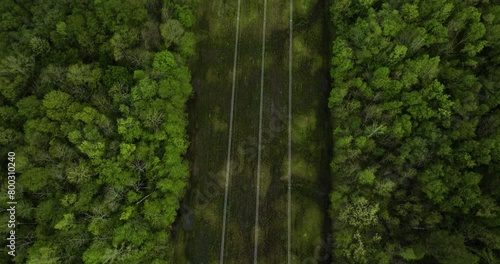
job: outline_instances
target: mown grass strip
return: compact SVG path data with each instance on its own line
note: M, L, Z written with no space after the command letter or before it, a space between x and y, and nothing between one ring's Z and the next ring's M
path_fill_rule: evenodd
M289 39L289 75L288 108L288 180L287 219L288 220L287 227L287 254L288 264L292 263L291 262L291 205L292 207L291 200L292 169L291 167L292 153L291 144L292 122L292 93L293 73L292 71L293 53L293 0L290 0L290 4Z
M267 11L267 0L264 0L264 8L262 42L261 67L261 74L260 97L259 120L258 150L257 172L256 203L255 231L254 252L254 263L257 263L258 247L258 233L259 229L258 225L259 221L259 209L260 187L261 161L262 143L262 127L263 105L264 79L265 73L265 56L266 48L265 50L266 38L266 33Z
M236 77L237 60L238 54L239 34L240 12L240 8L241 0L238 0L237 15L236 25L235 48L233 65L232 86L231 104L229 126L229 130L227 154L226 166L225 185L224 201L223 218L223 222L221 243L220 262L222 264L224 261L225 239L227 214L228 197L228 193L230 170L231 158L232 134L233 128L234 106L235 97Z

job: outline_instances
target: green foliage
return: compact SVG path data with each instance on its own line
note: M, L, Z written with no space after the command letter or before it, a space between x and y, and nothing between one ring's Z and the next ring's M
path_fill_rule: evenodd
M421 2L412 0L402 3L395 1L333 1L331 8L333 33L331 69L333 84L328 104L331 110L334 136L332 169L333 173L331 203L335 242L334 255L335 262L350 263L388 263L404 261L419 261L442 263L478 263L480 258L486 263L498 258L500 250L488 241L499 239L500 222L487 220L498 216L500 196L496 190L500 187L497 180L499 156L491 154L499 151L498 122L499 118L500 90L494 88L499 79L498 36L488 36L499 31L500 6L490 1L468 1L442 0ZM483 226L474 232L472 226Z
M105 1L8 1L0 3L0 126L0 148L4 157L8 151L16 151L16 200L20 208L16 216L18 245L14 263L171 263L169 234L188 180L189 166L184 158L189 143L186 136L187 116L185 112L186 102L191 94L191 76L185 64L195 49L195 38L190 29L195 21L194 13L190 6L173 1L117 0ZM169 19L161 20L160 10L170 10ZM1 228L0 233L7 238L8 228ZM7 189L7 181L1 181L1 190ZM2 212L0 219L6 219L8 212ZM160 9L152 11L152 5Z
M57 249L45 246L46 247L42 247L38 246L40 247L35 247L31 248L29 253L29 257L26 263L31 264L39 264L37 263L44 264L57 264L62 263L59 257L57 257Z
M407 247L402 249L400 253L399 253L402 258L407 261L418 260L422 259L425 255L425 247L421 245L416 245L412 247Z
M167 47L168 47L173 44L179 44L182 36L184 35L185 30L182 25L178 20L173 19L169 19L164 23L160 25L160 32L163 39Z
M183 27L190 29L194 24L196 19L194 14L192 10L183 6L177 4L175 5L175 9L176 9L179 21L182 23Z
M373 205L368 202L365 198L361 197L352 202L351 204L347 205L340 215L339 218L340 221L345 222L351 226L361 229L366 227L371 226L377 223L376 215L379 209L378 204Z
M177 67L177 64L174 57L172 53L168 51L162 51L164 52L157 53L155 56L153 64L153 69L156 74L162 75L166 75L173 69Z
M375 179L375 176L374 171L370 169L366 169L366 170L361 171L359 175L359 181L361 184L365 184L372 185Z
M427 245L429 253L433 256L441 263L448 264L455 263L462 264L475 263L479 263L479 257L469 252L464 244L464 238L460 235L452 235L445 231L438 231L433 233L429 236Z
M103 241L96 241L91 244L91 246L84 252L83 257L83 259L84 263L91 264L96 264L103 263L103 257L105 253L108 246L107 244L102 242Z
M55 90L47 94L42 102L44 107L47 112L47 116L52 119L57 121L61 121L65 118L67 114L67 110L73 100L69 94L59 91Z
M74 214L70 213L68 214L64 214L63 219L57 223L54 227L54 228L58 230L67 231L73 227L75 219Z
M42 104L42 102L35 97L37 96L27 96L29 97L25 97L18 101L16 105L18 110L17 109L18 113L28 119L33 119L37 117L43 116L43 112L40 111Z

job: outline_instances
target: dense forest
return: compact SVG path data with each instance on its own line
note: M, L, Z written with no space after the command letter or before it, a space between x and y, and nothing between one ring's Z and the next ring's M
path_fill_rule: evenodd
M332 89L329 104L332 111L334 148L332 165L333 175L333 191L331 195L331 214L333 219L334 263L447 263L451 264L500 263L500 88L500 2L492 0L411 0L407 1L377 0L340 0L332 2L333 56L331 62Z
M189 167L184 157L188 144L186 133L187 118L185 103L191 94L190 75L186 61L194 52L194 35L190 30L195 20L192 8L181 1L165 0L90 0L71 1L5 0L0 2L0 150L2 176L7 173L7 162L16 163L16 257L10 258L5 238L0 251L2 260L12 259L15 263L167 263L172 250L169 233L189 176ZM8 213L3 211L0 218L0 233L3 238L8 237ZM7 180L1 180L0 204L7 204ZM8 161L8 152L15 152L15 156Z
M0 170L4 176L0 182L0 202L4 207L9 203L7 172L15 167L15 222L16 241L15 256L9 258L10 212L4 210L0 213L1 263L175 263L171 230L191 172L185 156L188 147L186 103L192 93L188 61L195 52L195 0L47 0L1 0L0 6ZM500 263L500 2L496 0L332 0L331 4L332 54L330 71L332 88L329 100L333 130L332 191L330 198L333 239L333 263L438 263L449 264Z

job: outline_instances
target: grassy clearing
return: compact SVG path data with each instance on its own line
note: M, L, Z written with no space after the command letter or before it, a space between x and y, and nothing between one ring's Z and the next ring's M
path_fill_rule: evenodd
M294 59L293 66L294 76L293 99L294 113L292 139L293 143L292 164L293 177L292 238L292 252L294 252L294 263L328 263L328 256L318 256L317 250L328 251L324 242L327 238L329 226L327 212L328 204L328 195L330 187L330 172L328 158L330 154L328 148L331 144L329 124L329 115L326 104L329 88L327 61L322 58L328 58L328 38L324 31L323 26L328 19L328 12L323 3L317 1L295 0L295 9L296 13L294 33Z
M318 181L320 176L318 172L318 168L314 167L312 163L303 158L296 157L292 158L293 169L293 173L292 178L293 176L294 181L298 182L311 181ZM288 160L285 160L283 166L284 170L286 168Z
M220 107L216 106L218 107L215 107L214 113L209 113L209 119L213 120L212 121L212 130L216 132L223 133L227 131L228 131L228 124L224 118L224 115L220 113Z
M193 164L190 190L184 201L194 210L193 226L190 230L180 229L176 242L176 263L218 263L221 237L224 173L226 155L233 60L236 1L226 1L213 0L200 3L198 14L199 22L194 32L199 32L199 54L192 63L193 73L193 83L196 95L191 107L190 120L191 141L190 158ZM309 28L295 28L294 48L293 125L293 217L292 252L295 262L299 263L313 255L318 241L324 236L327 201L325 186L330 185L324 179L329 177L328 143L323 140L331 135L325 123L329 120L326 105L324 114L322 108L323 89L327 92L327 68L322 59L321 20L314 20L317 1L306 1L296 0L297 25L310 23ZM287 138L289 2L277 0L268 0L268 20L264 88L262 165L260 203L259 242L259 263L281 263L286 260L287 220L287 181L286 174ZM252 263L254 238L256 165L259 109L263 6L261 0L242 1L240 35L233 137L233 148L226 241L226 263ZM179 222L186 221L187 217L182 217Z
M318 0L294 0L294 10L298 16L303 17L307 17L311 14L314 7L318 4Z
M321 73L322 69L324 72L324 68L325 62L323 56L315 51L316 47L313 45L322 39L317 36L321 34L322 25L318 23L314 23L309 30L309 34L297 35L293 37L294 59L302 69L307 68L308 72L307 72L310 76L314 76Z
M272 183L272 176L269 164L267 163L263 163L261 168L261 172L260 191L261 191L260 198L261 200L266 201L270 186Z
M314 134L314 131L316 127L316 117L314 111L313 113L297 115L293 118L292 133L292 140L293 144L306 145Z
M234 41L234 26L236 5L232 4L221 6L211 5L222 2L216 1L206 1L199 4L197 12L198 22L196 26L198 45L198 52L191 65L195 95L189 108L190 125L189 129L191 142L189 157L193 165L189 190L182 204L185 209L181 211L182 215L178 221L180 227L176 238L175 263L214 263L219 257L222 218L224 173L228 131L224 129L228 123L230 100L231 78L231 72L233 65Z

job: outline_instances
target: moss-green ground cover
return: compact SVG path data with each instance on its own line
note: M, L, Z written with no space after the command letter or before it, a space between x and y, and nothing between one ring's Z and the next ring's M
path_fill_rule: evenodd
M195 96L190 105L190 120L192 176L190 189L185 199L176 230L176 241L175 263L219 263L223 215L225 174L231 93L237 1L212 0L201 2L197 11L198 23L194 31L198 33L198 54L191 63ZM329 170L331 135L326 100L329 88L328 81L328 31L324 27L328 18L326 4L319 1L295 0L294 5L293 72L292 171L292 263L319 262L326 259L322 250L328 251L324 242L328 236L327 207L330 174ZM285 263L287 258L287 192L288 92L289 2L281 0L268 0L263 111L262 144L258 263ZM253 263L257 154L260 92L263 8L263 1L241 1L239 53L238 57L230 182L228 197L227 230L225 237L225 263Z

